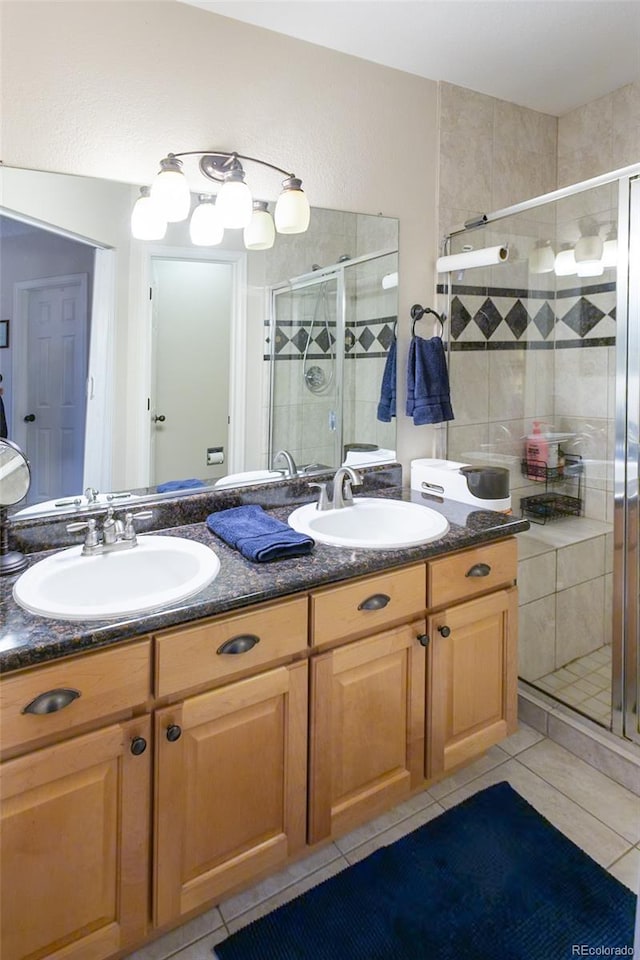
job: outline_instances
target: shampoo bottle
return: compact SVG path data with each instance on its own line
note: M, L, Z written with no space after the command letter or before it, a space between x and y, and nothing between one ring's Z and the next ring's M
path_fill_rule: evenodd
M549 444L541 430L539 421L533 421L532 433L527 438L526 445L525 458L527 465L527 479L544 482L547 478L547 469L557 469L557 444ZM549 462L553 458L555 462Z

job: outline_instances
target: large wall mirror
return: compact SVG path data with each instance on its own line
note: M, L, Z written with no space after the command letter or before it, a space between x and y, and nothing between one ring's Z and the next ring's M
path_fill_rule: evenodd
M196 479L215 485L237 477L259 481L272 470L274 453L285 447L300 467L334 469L342 462L378 462L395 458L395 424L378 420L377 409L386 357L394 337L397 312L398 222L393 218L313 208L308 233L278 236L271 250L246 252L240 231L226 231L224 243L215 247L192 246L185 223L170 224L163 242L145 243L131 238L130 213L140 188L107 180L3 167L0 218L1 315L0 382L9 438L27 452L34 477L26 510L39 514L77 509L88 487L107 494L151 494L168 482Z

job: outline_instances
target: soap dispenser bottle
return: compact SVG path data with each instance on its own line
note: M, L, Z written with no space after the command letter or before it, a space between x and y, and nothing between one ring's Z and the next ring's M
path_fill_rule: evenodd
M547 469L552 465L549 463L550 447L541 431L539 421L534 421L531 434L526 439L525 458L527 466L527 478L534 481L545 482L547 475Z

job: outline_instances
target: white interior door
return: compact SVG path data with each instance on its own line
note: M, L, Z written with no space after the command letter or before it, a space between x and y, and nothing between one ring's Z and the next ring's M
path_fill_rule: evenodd
M152 322L153 328L152 393L150 406L151 428L151 484L190 478L213 480L228 473L230 330L233 311L233 263L152 257Z
M16 385L13 433L29 458L32 472L32 482L28 502L36 502L82 492L85 424L85 401L87 370L87 276L83 274L28 282L22 286L22 345L27 361L20 369L27 371L26 383Z

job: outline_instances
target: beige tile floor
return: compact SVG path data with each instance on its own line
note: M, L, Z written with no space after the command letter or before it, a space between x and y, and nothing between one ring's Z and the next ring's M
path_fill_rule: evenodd
M564 703L575 708L597 722L609 728L611 720L611 645L604 645L598 649L569 663L531 683L535 686Z
M545 817L594 859L635 892L638 888L640 873L640 803L638 797L562 747L522 723L517 733L466 768L417 795L382 816L242 893L224 901L216 908L131 955L131 960L212 960L214 947L231 933L307 890L382 846L390 844L483 788L505 779Z

